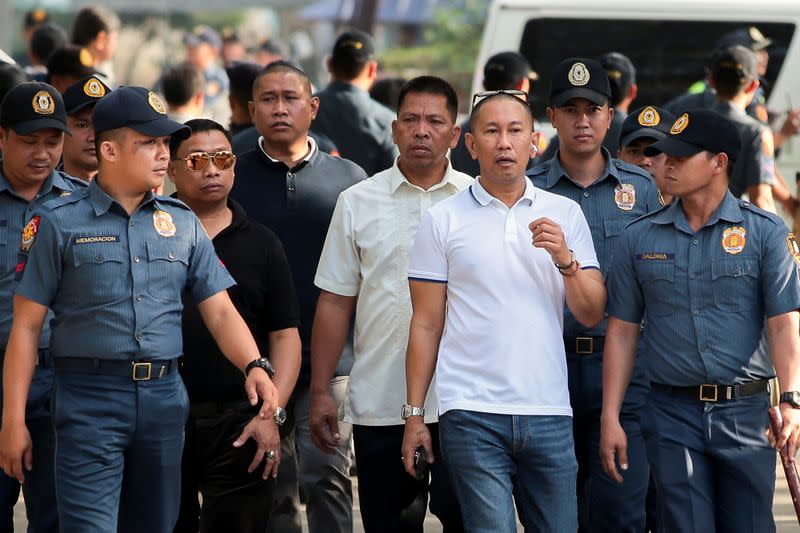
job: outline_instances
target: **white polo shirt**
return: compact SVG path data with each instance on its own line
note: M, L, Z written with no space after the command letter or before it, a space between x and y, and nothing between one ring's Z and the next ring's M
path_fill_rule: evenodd
M429 207L467 187L474 182L473 178L452 169L449 164L442 181L426 191L408 182L399 169L396 161L392 167L352 186L340 194L329 228L314 282L319 288L340 295L358 297L355 317L354 362L350 375L344 408L344 421L356 424L374 426L401 425L400 408L406 399L405 356L412 310L408 285L408 263L410 251L420 220ZM437 421L435 390L432 386L426 401L426 423Z
M524 194L511 209L488 193L477 180L468 189L432 207L421 221L412 251L409 269L409 279L447 283L447 314L436 367L439 414L455 409L510 415L571 415L563 337L564 280L547 251L533 247L529 222L545 216L561 226L568 244L583 268L599 268L588 225L578 204L571 200L537 188L527 179Z

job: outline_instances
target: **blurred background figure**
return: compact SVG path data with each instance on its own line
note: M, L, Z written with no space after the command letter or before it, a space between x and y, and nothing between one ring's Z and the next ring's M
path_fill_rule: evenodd
M230 109L228 105L229 80L225 71L219 64L222 45L222 40L219 34L211 27L204 25L197 25L193 31L185 36L186 52L186 60L200 70L204 77L204 110L206 117L222 124L228 124L230 120Z
M47 74L47 63L53 52L63 47L67 44L68 40L66 32L60 27L50 23L46 23L38 26L34 31L28 43L28 51L27 55L29 63L25 71L31 81L45 81Z
M375 81L369 91L371 98L375 100L394 111L397 110L398 97L400 92L401 87L405 84L406 80L401 77L387 77Z
M273 38L262 40L253 52L253 57L255 62L263 67L275 61L289 58L287 48L280 40Z
M229 78L230 86L228 101L231 111L230 131L232 135L232 148L234 153L238 154L256 147L257 140L260 135L255 128L247 103L252 100L253 84L262 68L262 66L252 62L237 62L227 67L226 72Z
M76 45L68 44L54 51L50 56L47 62L47 78L46 82L54 87L62 94L72 84L85 77L95 73L94 63L94 59L91 53L85 48Z
M622 124L627 116L632 101L636 98L638 90L636 83L636 71L634 65L628 57L618 52L609 52L601 56L598 60L603 67L608 77L611 90L611 105L614 110L611 125L602 145L613 155L619 151L619 141Z
M223 65L227 66L246 59L247 52L234 28L227 27L222 30L222 44L221 57Z
M94 59L95 69L109 81L113 81L114 75L112 62L116 53L120 27L120 20L115 13L102 6L88 6L83 8L76 14L71 31L71 40L73 44L86 48L91 54Z
M188 61L167 68L161 79L161 92L167 105L167 113L170 119L180 123L184 123L190 120L204 117L204 102L205 98L203 73Z
M23 19L23 28L21 36L26 52L27 52L31 38L35 30L41 25L49 22L50 18L48 12L40 7L27 11ZM30 65L29 59L26 53L21 53L14 57L15 61L23 67L26 67Z

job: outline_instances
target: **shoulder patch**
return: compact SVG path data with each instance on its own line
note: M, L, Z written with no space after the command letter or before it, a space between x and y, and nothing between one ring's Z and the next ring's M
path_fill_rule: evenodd
M41 216L39 215L34 215L23 229L21 236L20 249L21 252L26 253L30 250L34 242L37 233L38 233Z

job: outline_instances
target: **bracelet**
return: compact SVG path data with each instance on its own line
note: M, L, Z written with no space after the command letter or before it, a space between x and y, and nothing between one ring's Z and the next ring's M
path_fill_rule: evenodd
M558 263L554 262L555 267L559 270L561 271L570 269L577 262L575 258L574 252L570 249L571 260L569 264L565 265L559 265Z
M559 271L563 277L571 277L575 276L580 269L580 265L579 261L573 259L573 263L575 266L574 270L571 273L567 274L564 269L559 269Z

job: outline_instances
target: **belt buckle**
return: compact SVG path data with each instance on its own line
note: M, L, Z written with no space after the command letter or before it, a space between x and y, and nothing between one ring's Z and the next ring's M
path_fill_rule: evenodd
M133 362L132 365L132 377L133 381L145 381L151 379L152 367L152 362ZM146 369L146 373L142 378L140 375L140 369Z
M591 337L576 337L576 341L575 352L577 354L588 355L594 353L593 338Z
M712 384L700 384L699 398L701 401L712 402L718 402L718 385Z

